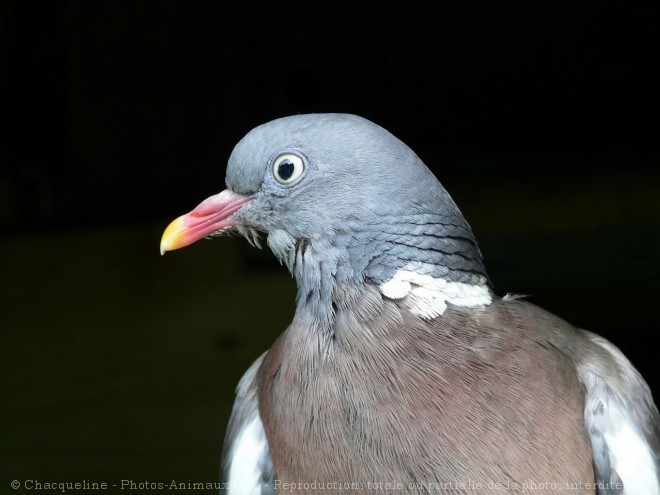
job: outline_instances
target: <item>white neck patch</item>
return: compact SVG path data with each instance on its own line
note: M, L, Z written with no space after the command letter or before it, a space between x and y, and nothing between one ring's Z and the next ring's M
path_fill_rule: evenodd
M492 293L486 284L470 284L459 282L454 282L409 270L404 267L397 270L391 279L379 285L382 294L389 299L399 300L414 314L423 318L432 318L442 315L447 308L448 303L458 306L474 308L486 306L492 302Z

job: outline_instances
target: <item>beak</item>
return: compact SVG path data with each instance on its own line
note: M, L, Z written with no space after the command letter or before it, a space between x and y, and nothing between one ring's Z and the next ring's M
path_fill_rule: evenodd
M160 254L187 246L213 233L241 223L241 222L230 218L247 203L253 198L241 195L229 190L225 190L218 194L208 198L201 203L193 210L187 214L179 217L169 224L163 234L160 245Z

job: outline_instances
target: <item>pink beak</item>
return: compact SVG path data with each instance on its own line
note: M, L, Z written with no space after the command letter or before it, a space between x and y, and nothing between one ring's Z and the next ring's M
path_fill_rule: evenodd
M253 198L241 195L229 190L225 190L220 193L206 199L188 214L180 216L168 225L163 234L160 245L160 254L187 246L215 232L242 223L230 217Z

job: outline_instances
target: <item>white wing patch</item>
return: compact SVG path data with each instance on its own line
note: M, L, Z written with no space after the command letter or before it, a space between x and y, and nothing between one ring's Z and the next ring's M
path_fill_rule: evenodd
M228 480L228 495L261 495L264 458L269 455L269 451L263 425L257 412L251 419L247 421L238 434L229 454L231 459Z
M486 284L470 284L458 282L454 282L409 270L405 267L397 270L392 278L386 282L382 283L379 287L383 295L393 300L402 300L403 304L415 315L425 318L432 318L442 315L447 308L448 303L458 306L467 307L482 307L492 303L492 295Z
M266 354L265 352L249 368L239 382L237 389L237 393L227 431L221 464L222 468L222 478L225 484L221 493L232 495L272 495L274 491L273 482L274 474L267 439L259 413L258 400L258 372Z
M624 487L624 494L633 494L660 495L660 486L651 452L646 442L642 440L635 427L632 423L626 421L621 423L619 429L613 432L608 432L603 435L606 445L610 452L610 460L612 468L619 474Z
M586 388L585 407L585 423L591 439L596 474L604 481L619 483L623 485L622 495L660 495L660 465L658 457L649 442L653 441L652 423L657 421L658 416L648 388L642 378L618 348L600 336L584 331L586 337L606 352L602 354L588 356L578 366L578 371Z

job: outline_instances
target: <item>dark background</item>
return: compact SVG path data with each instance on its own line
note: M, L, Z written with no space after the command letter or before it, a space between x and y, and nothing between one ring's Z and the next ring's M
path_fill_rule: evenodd
M237 238L205 242L162 258L157 254L160 234L169 221L223 187L224 166L234 144L255 125L288 114L331 111L361 114L386 128L409 144L437 174L474 227L497 291L531 294L531 301L614 341L630 358L658 394L657 349L657 275L660 264L659 79L657 73L657 18L649 2L608 6L594 2L220 2L33 2L16 0L0 3L0 288L0 328L3 336L0 486L15 480L133 482L215 481L224 431L236 382L252 360L266 349L291 318L295 288L286 271Z

